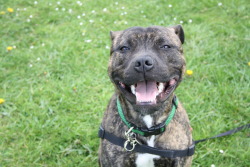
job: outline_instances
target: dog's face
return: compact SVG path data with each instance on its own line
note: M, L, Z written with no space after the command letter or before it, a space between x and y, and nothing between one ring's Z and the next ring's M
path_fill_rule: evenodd
M139 112L142 111L149 113L151 113L159 109L164 103L173 93L173 92L180 82L182 78L185 67L185 61L183 55L182 45L184 42L184 34L182 26L178 25L173 27L164 27L154 26L146 28L138 27L133 27L123 31L111 32L112 45L111 50L111 54L109 68L109 74L110 78L119 92L126 100L130 102L134 109Z

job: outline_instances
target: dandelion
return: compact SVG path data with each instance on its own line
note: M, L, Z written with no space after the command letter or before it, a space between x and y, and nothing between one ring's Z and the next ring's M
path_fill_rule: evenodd
M193 71L192 70L188 70L187 69L186 74L190 76L193 75Z
M222 155L224 152L223 150L219 150L219 151Z
M192 19L189 19L189 23L192 23Z
M250 66L250 62L248 62L248 66Z
M0 98L0 104L3 104L5 101L3 98Z
M1 10L0 15L4 15L5 13L6 12L2 11Z
M8 52L9 51L10 51L14 48L11 46L9 46L6 48Z
M170 4L167 6L170 8L173 6Z
M218 6L222 6L222 5L221 1L219 4L218 2Z
M7 8L7 11L11 13L15 11L14 10L13 8Z

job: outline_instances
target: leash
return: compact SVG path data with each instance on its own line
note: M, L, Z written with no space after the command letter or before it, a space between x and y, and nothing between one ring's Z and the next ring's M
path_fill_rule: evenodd
M172 119L174 115L178 105L178 101L176 97L174 97L173 100L173 105L169 115L167 119L162 123L150 128L151 129L138 127L137 126L131 123L126 120L124 115L118 98L117 99L117 106L118 112L123 122L128 126L129 130L125 132L125 139L120 137L118 137L104 130L104 129L101 125L98 132L98 137L102 139L105 139L114 144L118 146L122 147L127 151L133 151L143 153L147 153L161 156L162 157L171 158L182 157L191 156L194 154L195 150L195 145L201 142L207 141L207 140L221 137L231 135L244 129L250 128L250 124L247 124L228 131L219 134L212 137L206 138L199 140L193 141L191 145L187 148L182 150L162 149L148 146L140 143L136 138L136 133L146 137L152 135L156 135L164 132L165 130L165 126L169 124L169 123Z
M125 143L130 140L128 140L116 136L106 131L101 127L100 126L98 134L99 138L105 139L114 144L124 148L128 151L133 151L142 153L146 153L158 155L162 157L171 158L182 157L191 156L194 154L195 150L195 145L201 142L207 141L207 140L221 137L231 135L244 129L246 129L250 128L250 124L247 124L236 128L217 135L212 137L199 140L193 141L192 145L187 148L183 150L160 149L158 148L148 146L143 144L137 143L133 144L133 142L128 142L130 143L125 146Z

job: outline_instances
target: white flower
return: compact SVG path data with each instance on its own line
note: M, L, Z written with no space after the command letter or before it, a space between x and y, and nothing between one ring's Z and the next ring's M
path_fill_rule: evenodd
M27 22L30 22L32 20L28 19L27 18Z
M114 24L117 24L117 21L114 21Z
M128 12L124 12L124 15L128 14L126 13Z
M183 21L180 21L180 24L183 24Z
M62 11L65 11L67 9L63 8L62 7Z
M93 23L95 21L93 20L89 20L90 23Z
M31 44L30 49L33 49L35 47L32 45Z
M29 64L30 69L32 67L34 66L31 64Z
M42 60L38 57L37 60L38 61Z
M83 25L82 21L81 23L80 21L79 25Z
M125 7L121 7L121 9L125 9Z
M95 13L95 10L92 10L91 13Z
M107 8L105 8L104 7L103 12L106 12L107 10Z
M109 46L104 47L107 49L109 49Z
M59 1L56 3L59 5L62 3Z
M123 23L127 25L129 23L126 21Z
M28 17L33 18L33 16L31 15Z
M192 19L189 19L189 23L192 23Z
M45 45L43 42L42 44L43 48Z
M35 6L37 4L39 3L36 1L34 1Z
M16 14L16 16L19 16L19 14Z
M28 9L24 8L23 10L26 11Z
M56 11L60 10L58 9L60 8L55 8Z
M69 9L69 13L72 13L72 9Z
M115 5L118 5L118 2L115 2Z
M122 12L121 15L124 15Z
M82 3L79 1L77 1L77 4Z
M173 6L170 4L167 6L170 8Z
M218 6L222 6L222 5L221 1L219 4L218 2Z
M219 151L222 155L224 152L223 150L219 150Z
M76 17L79 19L82 17L80 15Z
M141 11L141 13L144 13L144 11Z
M142 16L145 18L146 18L146 15Z
M177 19L178 18L174 18L175 22Z
M13 49L16 49L16 46L14 44Z
M214 163L213 165L212 163L211 167L215 167Z
M83 31L82 36L85 36L85 32L84 33Z
M85 40L86 43L89 43L93 40Z
M52 6L52 3L49 3L49 6Z
M17 8L17 12L18 11L21 9Z
M82 16L85 16L85 13L83 13Z

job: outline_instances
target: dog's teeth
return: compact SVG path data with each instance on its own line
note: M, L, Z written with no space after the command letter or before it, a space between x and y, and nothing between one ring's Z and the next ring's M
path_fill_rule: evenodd
M158 93L161 93L163 91L164 87L164 83L159 83L158 89Z
M131 92L135 95L136 94L135 89L135 85L131 85Z

